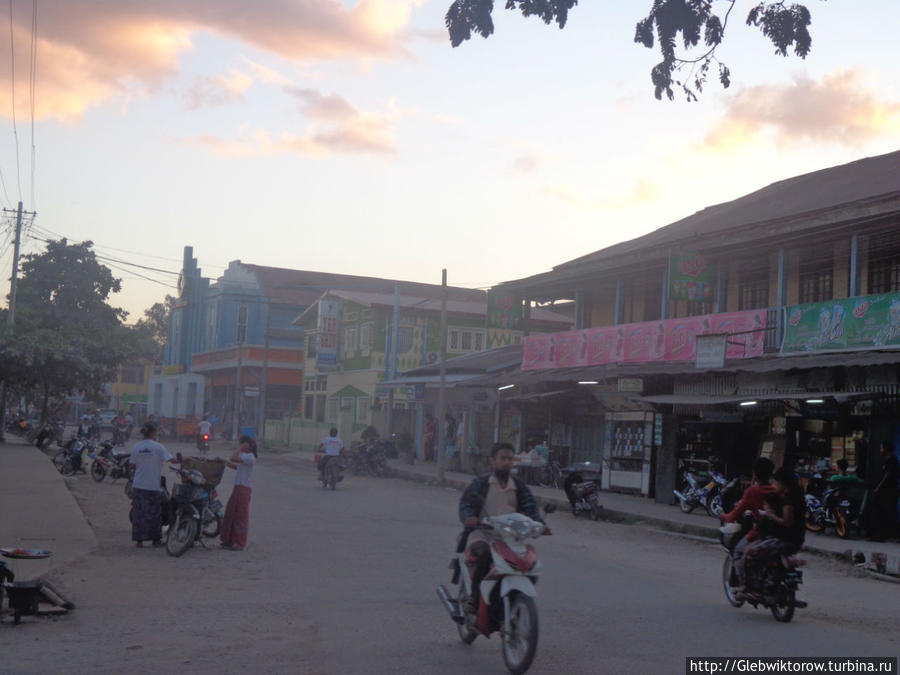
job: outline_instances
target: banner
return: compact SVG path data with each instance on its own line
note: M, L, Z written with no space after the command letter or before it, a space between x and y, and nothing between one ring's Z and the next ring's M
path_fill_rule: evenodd
M900 347L900 293L883 294L864 296L826 302L791 306L787 308L785 334L780 353L877 349Z
M523 310L521 297L509 291L494 289L489 289L487 296L487 304L486 327L513 330L522 330Z
M735 312L594 328L550 334L527 336L524 341L522 370L577 367L615 363L635 363L686 360L696 359L696 337L700 335L725 333L730 335L726 358L752 358L762 356L764 349L767 310L763 309L741 312Z
M712 302L715 296L715 276L707 258L695 252L674 252L670 254L669 265L669 297L673 300L680 300Z
M320 371L337 368L338 356L338 330L341 308L341 301L331 298L326 298L319 301L317 329L316 368Z

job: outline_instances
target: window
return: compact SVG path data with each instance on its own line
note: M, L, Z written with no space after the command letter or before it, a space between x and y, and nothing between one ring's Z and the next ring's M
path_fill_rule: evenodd
M484 331L479 329L469 330L457 328L448 330L448 351L458 353L481 351L484 347Z
M398 354L406 354L413 348L414 328L411 326L403 326L401 325L399 330L398 341Z
M313 420L315 412L315 397L311 395L306 395L304 399L304 418L307 420Z
M365 353L371 350L372 323L365 323L360 326L360 350Z
M894 231L886 234L872 235L869 241L868 260L868 284L867 291L870 295L900 291L900 244Z
M800 304L822 302L833 298L833 250L830 246L813 248L805 253L799 264L799 300Z
M327 401L327 420L329 423L336 424L339 420L339 408L340 400L336 398L332 398Z
M123 366L121 372L121 382L124 384L135 384L139 385L144 383L144 368L141 366Z
M343 352L344 356L351 356L355 354L358 348L358 344L357 340L358 336L358 328L354 326L352 327L346 327L344 331L344 337Z
M326 410L327 399L326 395L322 394L317 394L315 397L316 403L315 417L315 421L320 423L325 421L325 414Z
M767 257L762 256L747 260L743 260L739 263L738 278L739 287L738 292L739 311L766 308L769 301L769 265Z
M237 327L237 344L243 344L246 340L247 316L247 307L243 305L239 307Z
M306 358L316 358L316 351L317 337L314 333L307 336Z

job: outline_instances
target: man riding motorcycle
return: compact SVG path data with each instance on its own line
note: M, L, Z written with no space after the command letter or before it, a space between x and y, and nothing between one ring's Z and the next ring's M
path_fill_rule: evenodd
M459 517L465 528L463 546L467 546L467 557L471 573L473 591L468 610L473 614L477 609L480 597L480 583L489 571L491 560L490 552L486 538L481 532L475 529L483 516L492 517L510 513L520 513L538 522L544 522L532 493L522 480L510 473L514 462L515 450L512 444L506 442L494 443L491 452L492 473L474 478L459 500ZM544 534L552 534L548 527Z

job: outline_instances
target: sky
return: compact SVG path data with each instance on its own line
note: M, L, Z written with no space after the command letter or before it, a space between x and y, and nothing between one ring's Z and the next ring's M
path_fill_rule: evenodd
M124 282L111 304L128 309L132 321L174 289L184 246L191 246L205 276L216 278L232 262L439 283L445 267L451 285L481 288L546 271L558 264L662 227L712 204L728 201L786 177L900 149L900 77L896 69L900 4L894 0L810 0L812 51L806 59L776 56L772 44L742 20L755 2L738 1L718 55L731 68L732 86L724 90L713 78L697 102L655 100L649 74L659 54L633 42L635 24L646 15L652 0L581 0L563 31L494 4L495 34L451 47L442 20L451 0L123 0L11 0L11 12L0 12L0 204L38 213L25 229L23 253L39 252L47 237L93 242L98 255ZM6 278L12 261L9 222L0 229L0 268Z

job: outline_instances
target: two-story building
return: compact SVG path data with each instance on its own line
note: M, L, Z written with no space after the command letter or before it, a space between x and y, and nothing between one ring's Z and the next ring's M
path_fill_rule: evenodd
M520 295L527 307L543 302L573 300L576 330L525 339L522 370L489 382L498 386L516 384L519 393L556 391L577 405L562 406L558 441L578 450L569 458L602 461L605 487L640 492L669 500L678 468L708 469L718 465L732 475L747 474L752 460L762 453L806 471L846 456L862 476L876 476L881 463L875 450L880 440L900 440L897 399L900 356L900 151L779 181L733 201L712 206L651 233L558 265L548 272L502 284L499 288Z

